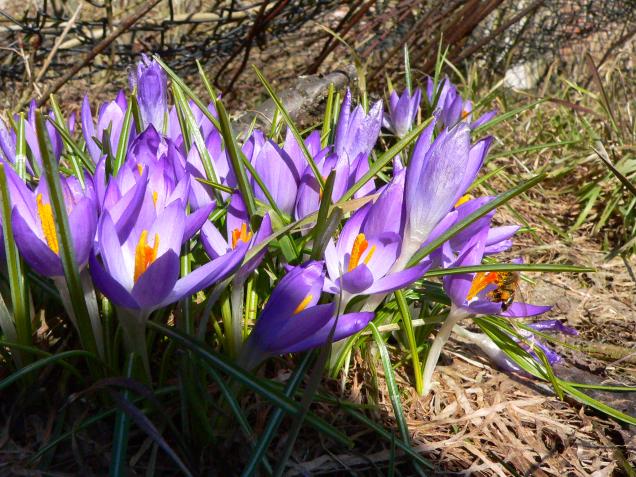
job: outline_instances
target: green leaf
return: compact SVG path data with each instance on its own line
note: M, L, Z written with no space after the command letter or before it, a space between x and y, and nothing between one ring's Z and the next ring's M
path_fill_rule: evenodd
M0 201L2 208L2 227L3 231L6 262L11 296L11 303L18 343L27 346L33 345L28 295L24 267L18 252L13 233L11 214L11 201L5 169L5 164L0 163ZM29 355L25 354L20 357L22 364L27 364L32 360Z
M207 349L205 345L173 328L168 327L149 321L147 326L193 352L205 361L243 385L267 399L285 412L295 416L302 412L300 405L281 394L274 392L254 377L237 365L211 350ZM308 414L306 420L309 424L327 436L348 447L352 445L351 441L341 432L323 420L316 417L312 414Z
M59 255L62 263L78 331L83 348L93 354L97 354L98 349L80 278L78 265L75 256L64 198L59 179L57 162L51 153L48 133L45 126L42 114L39 110L36 114L36 132L41 153L44 172L49 192L49 198L53 212L59 248Z
M504 264L498 263L496 264L486 264L471 266L467 266L444 269L432 270L426 273L426 277L444 276L451 275L471 273L482 272L540 272L563 273L574 273L595 272L596 268L571 265L555 264Z
M125 474L125 467L126 455L128 447L128 435L130 424L130 419L127 414L123 409L119 409L116 415L114 431L110 466L109 473L110 477L117 477ZM135 354L131 353L127 359L125 376L131 379L133 375ZM124 390L122 398L126 400L130 399L130 390Z
M423 392L423 386L421 366L413 326L411 314L403 292L399 290L394 293L400 314L402 318L402 322L404 326L404 331L406 336L412 363L415 383L416 392L421 396Z

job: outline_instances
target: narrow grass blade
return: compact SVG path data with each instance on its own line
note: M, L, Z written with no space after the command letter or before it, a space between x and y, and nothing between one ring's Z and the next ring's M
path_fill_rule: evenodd
M596 268L571 265L553 264L499 264L486 264L473 266L457 267L445 269L433 270L426 273L426 278L431 277L470 273L491 271L500 272L510 272L514 271L521 272L539 272L562 273L578 273L595 272Z
M149 321L147 326L176 342L187 349L191 350L201 358L243 385L267 399L287 413L295 416L301 414L301 408L299 404L265 386L253 376L225 358L208 349L201 343L175 329ZM321 419L309 414L306 419L308 423L325 435L346 446L350 447L351 441L345 435Z
M18 253L14 238L11 217L11 203L4 163L0 163L0 200L2 207L2 224L4 239L5 255L11 295L11 304L18 343L27 346L33 345L29 307L28 292L23 265ZM32 361L29 355L22 354L21 360L24 365Z
M220 131L225 144L226 152L228 155L237 180L238 186L250 217L254 215L256 211L256 206L253 192L248 180L241 158L242 152L239 147L234 136L228 115L221 101L217 100L215 104L219 117Z
M384 371L385 379L391 402L402 440L406 443L410 443L410 435L406 421L404 417L399 390L396 383L394 373L386 346L374 323L370 321L369 325L378 348Z
M128 433L130 425L130 419L126 413L121 408L117 413L116 417L112 444L111 459L109 473L110 477L117 477L121 475L125 475L125 463L128 446ZM132 378L133 374L135 354L131 353L127 359L125 375L128 378ZM121 398L127 402L130 397L130 390L125 390Z
M99 362L99 358L95 354L82 350L73 350L59 353L39 360L28 365L13 373L0 382L0 391L1 391L20 379L40 369L63 360L78 357L84 357L94 362Z
M544 179L546 175L542 173L537 175L523 183L499 196L486 204L474 212L442 234L426 246L421 248L411 259L408 266L412 266L418 263L445 242L477 220L496 208L533 187Z
M529 110L538 105L546 101L545 99L539 99L539 100L532 102L527 105L522 106L497 116L491 120L480 126L473 131L474 135L478 136L500 123L506 121L527 110Z
M381 155L370 167L369 171L359 180L343 195L342 200L345 201L353 197L356 192L361 188L370 180L378 174L382 168L388 164L391 160L417 138L424 129L429 124L432 119L431 118L417 126L410 132L388 150Z
M269 95L276 105L283 117L289 129L290 129L303 153L313 173L319 184L321 190L324 190L324 180L319 170L300 133L296 127L291 117L278 96L275 92L270 84L261 72L254 66L254 70L257 76L266 89Z
M284 416L282 409L275 409L251 455L248 463L241 473L242 477L246 477L254 475L264 457L268 447L276 432ZM312 353L305 353L302 360L297 367L285 388L284 393L288 398L292 398L306 374L312 359Z
M132 102L129 98L120 135L115 157L114 170L114 174L117 174L124 161L127 152L131 129L132 115Z
M399 290L394 293L400 314L402 318L402 322L404 326L404 331L406 336L412 363L415 383L415 388L418 395L422 395L423 389L423 385L421 367L413 325L411 314L403 292Z
M594 150L597 155L614 175L630 192L632 194L636 197L636 186L624 175L614 166L610 159L608 154L603 145L600 141L597 141Z
M78 265L75 259L73 246L68 219L61 186L59 181L58 166L51 153L49 141L42 114L38 111L36 115L36 130L41 153L44 171L55 221L55 225L59 246L59 255L63 265L64 272L80 338L83 348L93 354L97 354L97 345L86 303L80 277Z
M178 85L174 85L173 89L175 93L175 102L177 102L187 124L191 139L193 139L201 158L206 175L208 180L217 183L219 182L212 159L207 148L203 137L188 103L182 91ZM224 202L219 192L215 190L216 199L219 204Z

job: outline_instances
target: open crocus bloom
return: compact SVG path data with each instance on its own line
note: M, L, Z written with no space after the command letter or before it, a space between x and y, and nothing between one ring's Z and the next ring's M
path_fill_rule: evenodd
M418 87L412 94L406 89L400 97L395 91L392 91L389 100L389 113L384 115L383 126L392 131L397 136L401 138L407 134L411 129L420 107L421 91Z
M397 259L400 255L404 180L405 169L401 169L384 189L374 204L368 204L353 214L344 226L336 244L330 241L325 251L325 256L329 277L326 281L325 290L331 293L343 292L343 299L345 303L353 296L360 294L372 294L387 293L404 287L421 277L430 266L429 262L424 262L414 267L391 273Z
M326 344L332 329L334 329L333 341L341 340L363 329L373 317L373 313L351 313L337 316L335 303L318 304L322 291L324 279L323 262L313 261L291 269L274 289L257 322L244 349L243 362L247 368L254 368L267 357L286 353L303 351Z
M229 253L198 268L184 277L179 278L180 268L180 250L182 242L187 239L185 209L182 202L177 200L170 204L154 218L145 217L140 212L136 225L127 237L121 241L109 212L105 211L100 219L98 251L102 263L93 252L90 258L90 269L95 285L116 305L133 310L146 315L158 308L171 304L185 296L197 292L226 277L239 265L247 248L241 244L233 253Z
M247 244L247 250L260 243L272 233L272 228L269 214L265 215L255 236L250 227L249 219L245 205L239 193L234 192L227 210L226 223L226 236L224 237L210 221L204 223L201 229L201 241L210 258L215 259L233 251L242 244ZM265 255L267 248L265 248L240 268L236 275L236 279L239 284L256 269Z
M24 258L34 270L45 276L54 277L64 275L63 266L59 255L60 247L56 230L54 217L46 181L42 180L33 191L9 168L5 168L8 174L12 203L12 220L16 245ZM77 178L60 176L60 182L66 209L75 259L80 268L86 264L94 239L97 223L97 204L92 182L86 177L84 189Z
M540 315L550 310L550 306L533 305L514 301L514 288L516 284L516 278L513 272L480 272L468 274L449 275L444 278L444 289L455 307L463 311L467 316L483 314L513 317L523 317ZM465 248L459 255L453 266L458 267L480 265L483 258L488 236L488 231L485 227Z

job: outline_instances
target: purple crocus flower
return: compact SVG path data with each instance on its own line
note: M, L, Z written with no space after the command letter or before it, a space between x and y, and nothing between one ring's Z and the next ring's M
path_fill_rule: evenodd
M201 229L201 241L210 258L215 259L233 251L242 243L248 244L246 251L257 245L272 234L271 220L268 213L264 217L256 235L250 228L249 217L243 200L239 193L235 191L232 195L228 208L226 219L226 237L209 221L205 222ZM265 248L246 264L242 265L235 278L235 285L240 286L244 281L258 266L264 257L267 249Z
M468 127L461 124L449 130L443 130L435 140L431 143L435 120L423 132L415 145L409 165L406 169L405 196L405 220L402 256L400 261L403 265L408 262L413 254L419 249L442 219L448 214L477 174L482 162L478 153L471 157L470 131Z
M439 113L440 121L447 127L451 127L461 121L467 122L470 128L474 129L486 123L495 117L497 112L493 110L485 113L475 121L472 120L472 114L473 106L471 100L464 100L455 87L448 78L444 78L438 88L439 94L436 109ZM435 98L436 92L432 78L429 77L427 83L427 98L430 105L432 105Z
M104 133L110 126L110 143L107 145L113 155L116 153L123 125L127 104L124 92L120 91L115 101L104 103L100 106L96 126L93 120L88 96L84 97L80 114L82 125L82 131L87 147L89 153L94 162L97 163L103 154L106 145L103 145L104 139ZM134 135L134 129L132 129L130 140Z
M5 168L8 174L12 203L12 220L16 245L26 261L36 272L49 277L57 277L65 275L59 254L59 244L46 181L41 180L33 191L9 168ZM97 223L97 201L91 181L86 177L84 189L76 177L59 177L66 209L75 259L80 268L86 264L93 244Z
M168 113L167 94L167 78L165 73L158 63L154 59L150 59L147 55L142 54L142 59L138 62L136 70L130 76L130 86L132 90L137 89L137 96L144 129L151 125L158 131L163 132L165 119Z
M364 113L363 107L359 105L351 112L351 93L348 89L341 107L336 128L334 140L335 152L338 157L348 157L350 161L356 160L361 153L366 159L370 153L377 141L380 131L382 122L383 110L382 101L376 102L371 108L368 114Z
M353 214L345 224L338 238L337 245L330 241L325 251L325 259L330 279L325 281L326 291L336 294L342 292L344 305L354 296L361 294L367 295L385 293L403 288L421 277L430 266L430 262L423 262L414 267L398 271L393 271L396 261L400 255L404 182L405 170L401 169L383 190L376 202L365 206Z
M268 357L288 353L303 351L326 344L328 338L335 324L333 341L341 340L363 329L373 317L373 313L351 313L337 316L335 303L318 304L323 287L324 277L323 263L313 261L293 268L284 276L272 292L243 350L242 362L247 369L255 367Z
M292 158L287 154L272 140L264 139L262 133L255 131L252 139L245 144L243 150L266 187L279 209L290 216L293 214L301 172ZM251 179L255 198L265 204L269 204L267 197L254 178Z
M4 155L4 159L10 163L15 163L16 149L16 135L13 129L9 129L0 117L0 150ZM0 159L2 159L1 155Z
M37 164L40 166L42 165L42 157L36 131L36 117L37 103L32 99L25 123L25 139L30 149ZM50 121L46 121L46 128L54 157L59 161L63 151L63 144L61 136L57 130ZM48 113L55 120L55 116L53 112Z
M384 115L383 122L383 126L390 130L398 137L404 137L410 131L415 120L420 107L421 91L418 87L412 94L406 89L400 97L395 91L392 91L389 100L389 109L388 113Z

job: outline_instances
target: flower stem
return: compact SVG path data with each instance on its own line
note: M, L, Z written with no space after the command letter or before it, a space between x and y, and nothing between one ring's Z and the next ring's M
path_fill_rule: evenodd
M145 380L150 381L151 376L149 362L149 358L146 345L146 333L145 331L148 314L139 310L135 310L119 307L117 309L117 315L123 331L124 343L128 353L134 353L141 358L145 373Z
M240 352L243 342L243 329L244 287L242 282L239 283L235 282L232 284L231 299L231 311L232 315L231 324L232 329L231 340L231 348L234 356L238 356Z
M427 355L423 375L423 396L425 396L430 392L432 385L432 377L442 350L449 338L454 326L470 314L461 309L452 306L450 312L436 336Z

